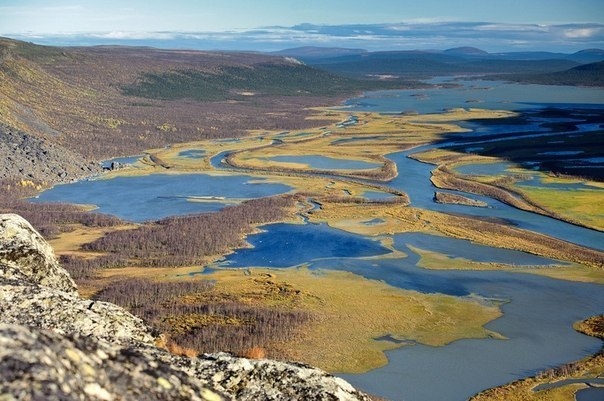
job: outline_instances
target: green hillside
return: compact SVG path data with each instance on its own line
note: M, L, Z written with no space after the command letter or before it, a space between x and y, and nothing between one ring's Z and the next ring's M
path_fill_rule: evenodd
M582 65L563 71L544 74L521 74L501 75L497 78L519 82L549 85L591 86L598 87L604 87L604 61Z
M364 90L377 89L402 88L401 81L372 81L351 79L298 63L274 63L262 63L250 66L227 66L211 72L195 70L182 70L154 73L144 73L136 83L123 87L125 95L164 100L189 99L201 101L216 101L234 99L242 99L253 95L302 96L308 95L317 96L338 96Z

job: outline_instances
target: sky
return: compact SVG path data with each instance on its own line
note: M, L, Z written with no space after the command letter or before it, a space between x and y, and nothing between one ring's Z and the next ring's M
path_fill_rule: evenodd
M471 45L492 51L510 49L576 50L592 47L604 47L604 0L315 0L14 0L0 0L0 35L41 43L72 44L107 44L125 41L147 41L173 47L214 47L268 50L305 45L359 47L372 50L444 48Z

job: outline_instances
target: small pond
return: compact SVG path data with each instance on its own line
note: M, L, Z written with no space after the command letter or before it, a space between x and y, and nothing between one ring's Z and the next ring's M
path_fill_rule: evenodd
M227 256L222 264L231 267L263 266L268 267L286 267L293 266L319 259L330 258L351 258L381 255L391 252L378 243L361 236L334 229L324 224L287 224L281 223L263 227L263 233L250 236L247 240L254 248L241 249Z
M375 163L356 160L350 160L333 158L320 155L305 155L303 156L276 156L268 158L267 160L278 162L307 164L311 169L330 170L347 170L370 169L380 167L381 163Z
M196 159L200 159L204 157L206 153L205 150L201 149L190 149L188 150L182 151L178 153L178 157L189 158Z
M483 163L467 164L455 167L454 170L460 174L469 175L485 176L492 175L503 175L508 174L507 170L514 167L511 163L501 162L497 162L495 163Z

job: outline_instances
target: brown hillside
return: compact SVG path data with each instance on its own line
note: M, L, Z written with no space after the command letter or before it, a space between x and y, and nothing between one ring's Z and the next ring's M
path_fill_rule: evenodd
M8 39L0 39L0 122L50 142L97 160L114 156L134 154L144 149L159 147L172 143L210 138L241 135L248 129L283 129L300 128L317 122L305 122L305 107L334 103L335 97L301 95L291 96L257 93L233 93L232 98L219 101L201 102L188 99L164 100L126 96L123 87L136 84L147 74L158 74L177 71L192 71L218 77L225 68L253 69L257 66L293 64L282 58L249 53L227 53L116 47L60 48L40 46Z

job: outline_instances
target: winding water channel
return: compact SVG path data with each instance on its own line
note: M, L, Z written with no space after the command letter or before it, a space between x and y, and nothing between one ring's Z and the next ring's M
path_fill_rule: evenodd
M363 257L383 254L388 251L373 240L320 225L275 224L263 227L263 232L247 238L254 248L240 250L224 259L223 266L262 266L285 267L306 263L313 269L330 269L351 271L367 278L381 280L396 287L424 292L461 296L476 295L501 302L504 315L486 326L508 339L460 340L443 347L433 347L417 344L407 346L388 352L389 365L363 374L341 376L367 392L393 400L417 401L464 400L481 390L521 378L547 368L580 359L597 351L603 346L600 340L580 334L572 329L573 322L604 311L604 289L602 285L568 282L530 274L440 270L428 270L417 267L419 257L410 246L474 260L523 264L550 264L549 260L518 252L478 246L466 241L410 233L394 235L394 247L406 253L409 257L398 259L367 259ZM186 197L206 195L242 198L250 198L285 192L290 188L279 184L257 183L246 176L220 177L205 175L153 175L118 179L89 181L56 187L40 195L38 201L56 200L99 205L100 210L137 221L215 209L224 206L183 201ZM446 108L463 106L468 99L479 104L471 106L513 109L538 106L516 103L558 99L562 102L597 103L604 99L603 92L579 88L539 87L532 92L519 85L485 82L466 82L464 88L449 92L445 89L427 91L421 101L410 91L373 92L347 102L350 110L393 112L414 108L421 112L432 112ZM532 213L522 211L486 197L471 196L489 203L487 208L433 203L434 188L429 179L433 166L413 160L407 155L442 144L423 147L388 155L397 164L399 176L387 184L408 194L413 206L452 213L501 218L519 227L598 249L604 250L604 233L584 228ZM491 123L487 126L472 123L467 125L483 136L505 132L506 127ZM515 128L513 132L533 132L537 135L545 134L535 121ZM149 203L143 213L130 200L142 197ZM217 168L222 154L212 160ZM536 98L526 99L533 92ZM601 129L595 126L582 129Z

